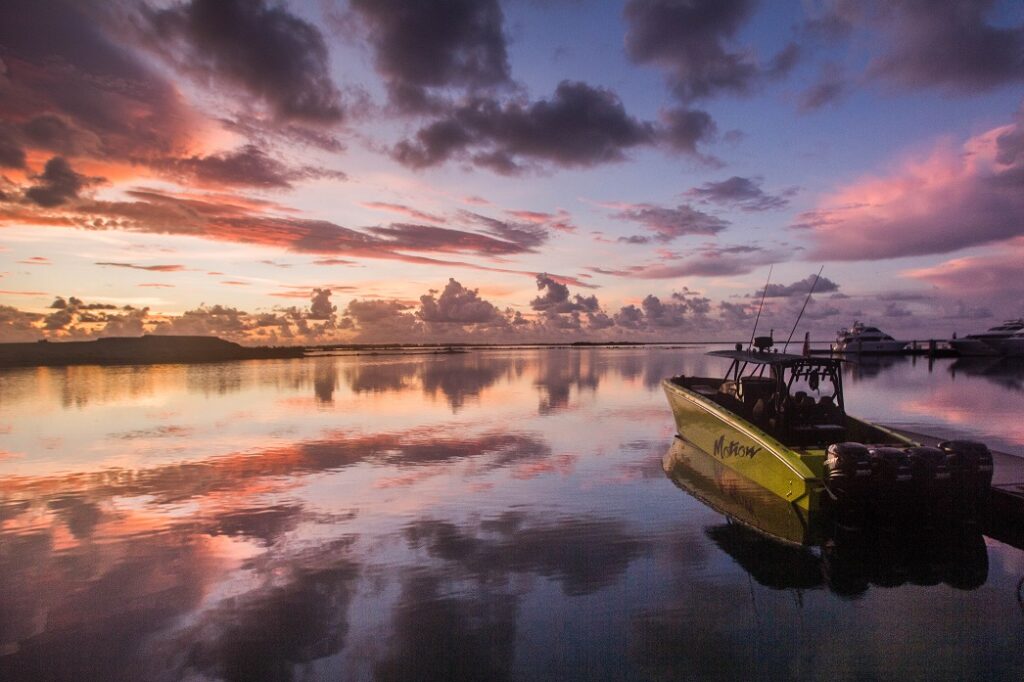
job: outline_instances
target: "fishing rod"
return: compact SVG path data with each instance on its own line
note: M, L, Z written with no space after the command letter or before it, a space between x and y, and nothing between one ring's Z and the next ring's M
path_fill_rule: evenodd
M773 264L771 264L765 286L763 291L761 300L749 343L748 344L748 350L753 347L753 342L755 337L760 315L761 313L772 273L773 268Z
M783 349L783 353L785 352L800 321L818 281L823 270L824 266L822 265L814 280L811 285L810 289L804 303L793 327Z

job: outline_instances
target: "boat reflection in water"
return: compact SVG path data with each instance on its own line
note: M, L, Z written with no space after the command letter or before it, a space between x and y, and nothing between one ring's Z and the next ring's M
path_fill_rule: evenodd
M810 512L775 496L678 436L664 457L663 470L678 487L728 518L725 523L705 528L705 534L760 584L773 589L827 589L842 597L860 597L872 587L894 587L906 584L925 586L943 584L960 590L974 590L984 585L988 577L988 553L978 525L902 514L865 519L859 516L855 527L836 508Z
M949 368L950 375L955 379L960 374L979 377L1011 391L1024 392L1024 357L962 357L953 362Z

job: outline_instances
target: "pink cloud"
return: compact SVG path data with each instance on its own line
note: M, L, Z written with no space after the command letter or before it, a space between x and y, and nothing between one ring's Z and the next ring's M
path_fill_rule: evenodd
M418 220L442 224L446 222L444 218L421 211L405 205L382 202L363 202L361 206L372 209L396 213L402 215Z
M1024 283L1020 276L1024 266L1024 237L1019 237L1000 245L999 250L989 254L950 259L934 266L915 269L905 272L906 276L927 282L950 294L969 299L983 299L989 302L1019 303L1024 294Z
M179 272L187 269L181 264L165 264L144 266L129 263L113 262L96 262L95 265L107 267L116 267L141 270L153 272Z
M551 229L568 233L575 233L577 230L576 226L571 222L571 217L569 213L563 209L558 209L556 213L552 213L526 210L506 210L505 213L518 220L537 225L543 225Z
M803 214L795 227L810 229L816 245L811 257L832 260L878 259L949 252L968 247L1005 240L1024 233L1024 115L1019 112L1013 124L993 129L973 137L958 147L947 141L939 144L924 159L908 159L887 176L866 178L839 190L822 200L817 209Z

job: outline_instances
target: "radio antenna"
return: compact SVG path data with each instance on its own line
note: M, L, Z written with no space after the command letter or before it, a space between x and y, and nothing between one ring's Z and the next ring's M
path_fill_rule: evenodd
M768 286L769 286L773 268L773 264L771 264L759 307L752 333L750 341L748 345L748 350L753 347L753 342L755 337L760 315L762 310Z
M810 289L796 321L786 342L782 351L785 352L800 321L823 270L824 266L822 265L814 280L811 285Z

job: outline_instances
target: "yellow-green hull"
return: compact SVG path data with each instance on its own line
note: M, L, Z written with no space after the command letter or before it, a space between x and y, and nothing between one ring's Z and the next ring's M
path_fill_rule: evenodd
M726 466L719 460L704 452L682 438L675 438L663 460L663 468L670 479L679 487L705 504L736 521L781 541L797 545L817 544L822 535L823 512L816 514L784 500Z
M822 479L825 451L820 449L796 450L783 444L761 429L709 399L674 382L667 378L662 384L673 412L679 435L691 444L758 485L790 503L808 511L817 511L820 507L824 490Z

